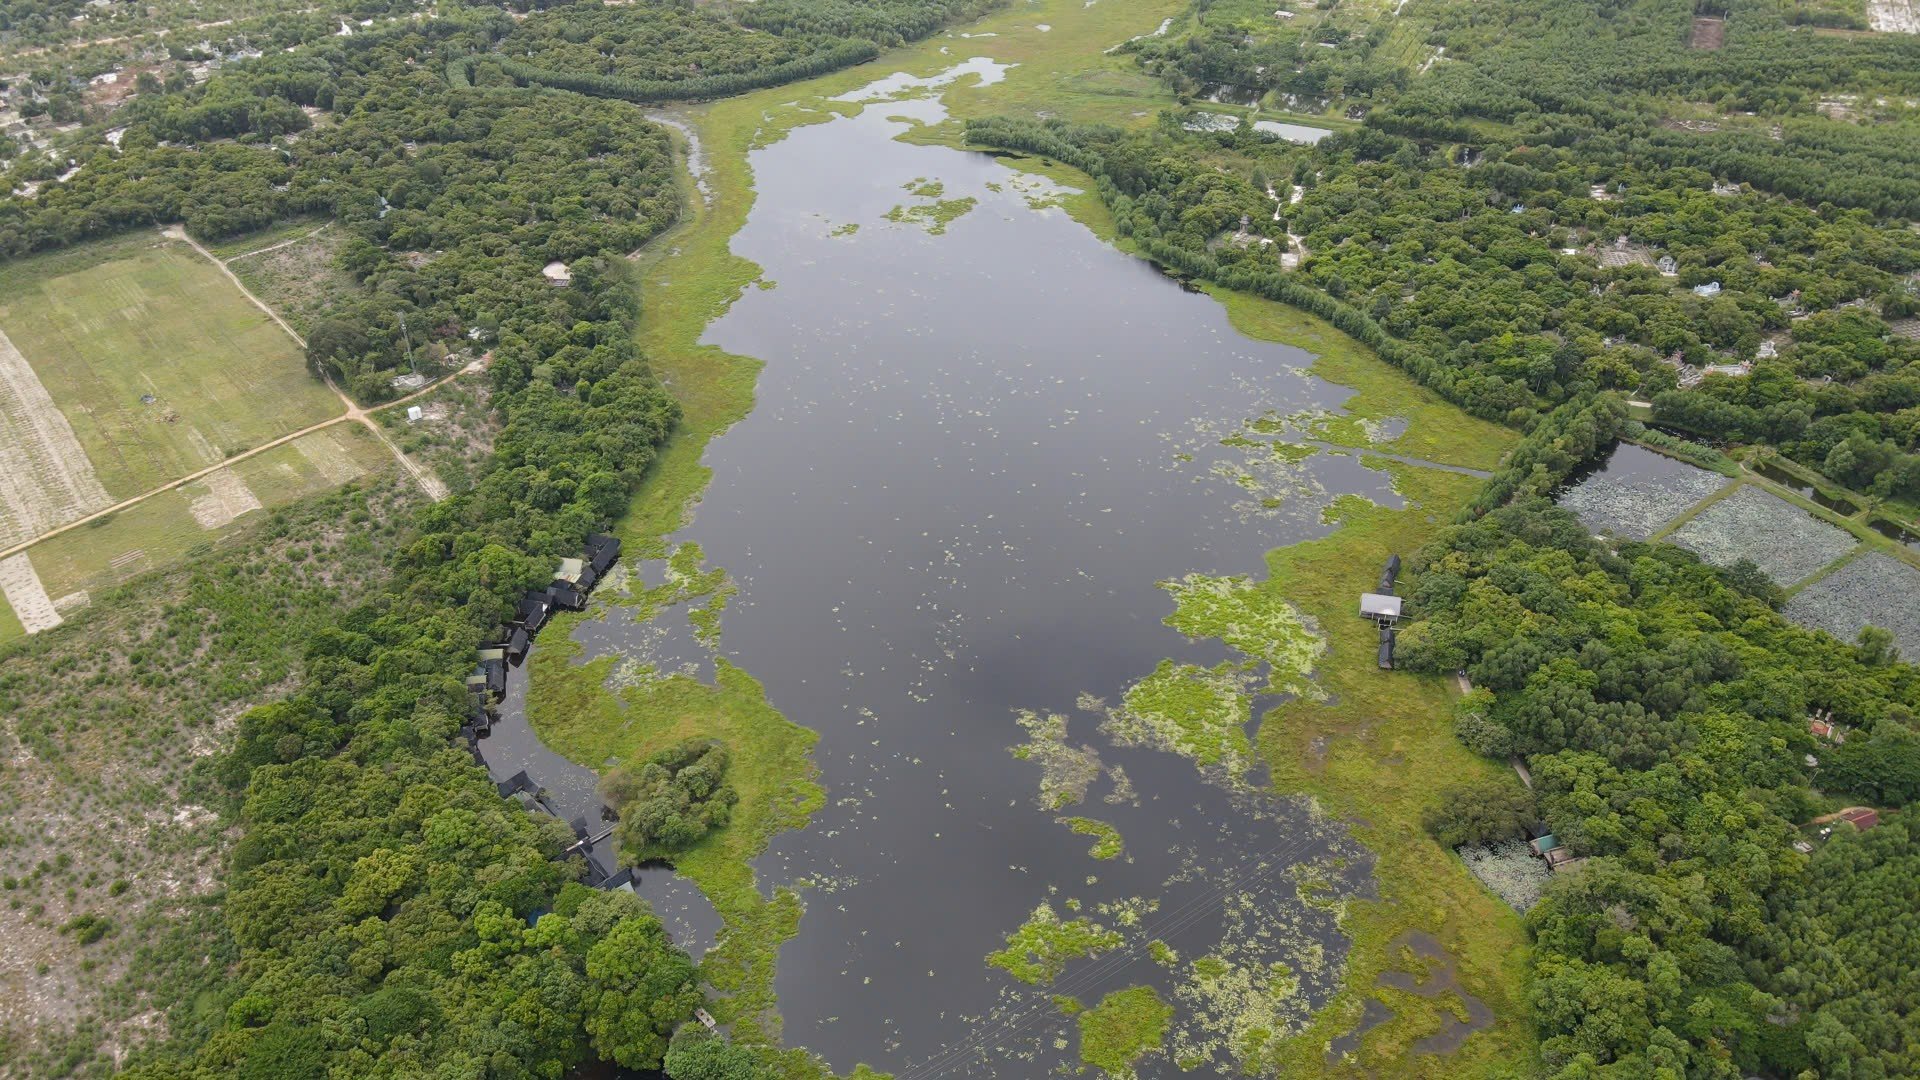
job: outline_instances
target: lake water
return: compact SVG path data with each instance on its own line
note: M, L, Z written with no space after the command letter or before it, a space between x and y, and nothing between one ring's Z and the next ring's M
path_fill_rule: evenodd
M1088 695L1111 702L1165 658L1212 664L1229 655L1217 642L1191 643L1161 623L1173 604L1156 583L1191 573L1261 575L1267 548L1328 532L1320 513L1341 492L1400 506L1387 477L1332 447L1299 461L1248 430L1249 421L1337 408L1350 392L1304 374L1304 352L1241 337L1218 305L1103 244L1054 205L1053 191L986 155L899 143L900 115L937 118L937 103L905 100L799 130L751 154L758 198L732 249L762 266L768 288L748 289L704 340L765 361L753 413L707 449L714 480L678 541L698 541L741 590L726 611L720 652L762 681L774 707L821 734L816 757L829 802L808 829L780 835L758 865L763 887L804 881L805 919L780 954L777 984L787 1043L819 1052L839 1071L863 1061L904 1078L943 1075L1033 1077L1076 1059L1077 1026L1048 997L1068 993L1090 1007L1112 989L1149 984L1176 1007L1169 1044L1224 1071L1250 1023L1294 1024L1337 987L1347 947L1333 916L1338 897L1368 894L1371 856L1305 802L1267 797L1171 753L1115 745ZM1120 935L1121 947L1066 964L1051 986L1028 986L984 962L1044 902L1062 921L1083 914ZM1063 748L1101 766L1081 804L1057 811L1039 806L1042 766L1010 752L1029 738L1020 710L1067 717ZM581 626L588 656L623 653L700 664L678 609L654 627L615 617ZM1126 854L1100 861L1056 815L1095 817L1118 828ZM1210 954L1229 976L1199 979L1191 962ZM1179 1074L1163 1057L1143 1063L1143 1076Z
M1330 130L1286 122L1267 120L1257 120L1252 124L1256 130L1273 134L1287 141L1308 144L1316 143L1330 134Z

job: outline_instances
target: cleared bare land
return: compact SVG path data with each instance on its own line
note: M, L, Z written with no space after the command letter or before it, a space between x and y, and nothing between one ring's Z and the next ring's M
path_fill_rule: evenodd
M1716 50L1723 46L1725 35L1725 22L1724 18L1706 17L1696 17L1693 21L1688 47L1693 49Z
M33 633L59 625L63 620L30 561L24 552L0 561L0 591L27 633Z
M1920 33L1920 10L1916 10L1914 0L1867 0L1866 8L1869 26L1876 32Z
M146 233L9 265L0 275L0 322L68 424L108 496L124 499L284 434L339 414L339 400L308 373L296 344L238 290L225 274L183 245Z
M8 546L111 504L111 497L99 481L71 425L12 341L0 329L0 547Z

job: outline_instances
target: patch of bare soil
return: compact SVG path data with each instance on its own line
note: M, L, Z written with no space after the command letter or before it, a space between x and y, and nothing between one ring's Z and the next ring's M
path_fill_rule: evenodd
M1725 37L1725 19L1716 17L1695 17L1693 23L1688 45L1689 49L1718 50L1723 46Z
M72 428L21 353L0 330L0 547L10 546L112 504L112 500L95 475L93 467Z
M1879 32L1902 33L1912 34L1920 33L1920 10L1916 9L1915 0L1867 0L1867 16L1870 29Z
M210 530L224 527L243 514L262 508L262 504L240 476L232 469L222 469L208 475L202 482L208 490L206 494L193 498L189 506L190 512L201 528Z

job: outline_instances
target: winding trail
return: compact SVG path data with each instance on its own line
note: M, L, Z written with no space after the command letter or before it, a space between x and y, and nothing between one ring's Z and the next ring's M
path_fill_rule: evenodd
M442 387L454 379L483 371L492 357L490 352L453 374L403 397L365 409L357 404L323 373L322 378L343 404L344 413L279 437L207 467L172 480L124 500L0 550L0 560L14 556L42 542L118 512L313 433L343 423L358 422L383 444L428 497L438 502L449 494L444 484L405 455L387 436L374 415L408 404ZM297 332L239 281L226 264L185 233L178 225L160 230L169 238L182 241L216 265L235 287L305 349L305 341Z

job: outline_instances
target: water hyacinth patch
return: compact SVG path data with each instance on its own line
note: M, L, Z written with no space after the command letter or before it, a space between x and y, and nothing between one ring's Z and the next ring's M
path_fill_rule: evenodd
M1784 612L1790 619L1805 626L1826 630L1844 642L1854 642L1862 628L1873 625L1892 631L1901 660L1920 663L1920 570L1886 553L1875 551L1856 559L1803 589L1790 600Z
M1176 610L1163 622L1190 638L1218 638L1250 660L1268 664L1266 692L1318 697L1320 691L1308 678L1327 645L1315 626L1272 587L1265 587L1241 576L1212 577L1191 573L1178 580L1162 582L1159 586L1173 596Z
M1095 860L1106 860L1118 857L1124 851L1124 841L1117 828L1107 822L1085 817L1064 817L1057 820L1075 833L1094 837L1095 841L1089 853Z
M987 963L1030 985L1042 985L1052 982L1071 960L1094 957L1122 946L1123 936L1083 916L1063 921L1049 903L1042 901L1023 925L1007 936L1005 947L988 955Z
M1161 1051L1173 1010L1151 986L1135 986L1109 993L1093 1008L1079 1015L1082 1061L1101 1070L1110 1078L1130 1078L1136 1075L1136 1065L1144 1056Z
M1539 900L1552 876L1551 870L1543 860L1534 856L1525 842L1510 841L1496 846L1463 848L1459 853L1470 871L1492 892L1518 911L1524 913Z
M1728 483L1727 478L1697 467L1664 460L1661 468L1654 471L1615 472L1611 470L1594 474L1564 493L1558 501L1562 507L1574 513L1588 529L1635 541L1648 541L1660 528Z
M1057 810L1083 801L1090 785L1101 776L1103 768L1098 752L1089 746L1072 746L1067 741L1067 717L1056 713L1044 714L1023 710L1017 716L1017 721L1028 733L1028 740L1011 748L1011 753L1016 759L1037 764L1041 770L1038 800L1044 810ZM1124 782L1116 777L1116 784Z
M1749 558L1777 584L1788 586L1803 579L1849 552L1858 543L1850 534L1817 519L1797 507L1759 488L1744 486L1699 513L1670 537L1671 541L1695 553L1713 565L1724 566Z
M1162 661L1154 672L1126 689L1120 708L1108 710L1100 729L1121 746L1148 746L1186 756L1202 766L1221 766L1231 780L1240 780L1252 763L1252 747L1246 730L1251 719L1253 677L1242 666L1227 662L1212 668Z

